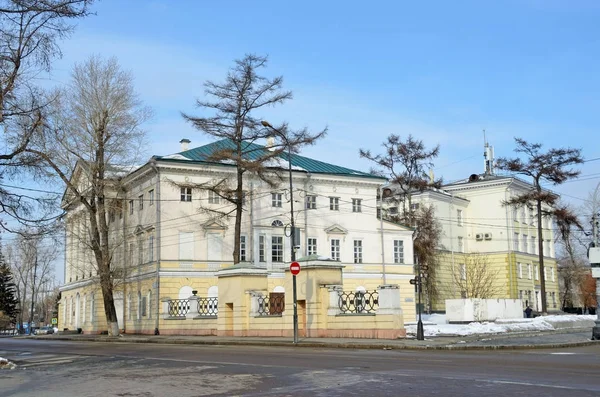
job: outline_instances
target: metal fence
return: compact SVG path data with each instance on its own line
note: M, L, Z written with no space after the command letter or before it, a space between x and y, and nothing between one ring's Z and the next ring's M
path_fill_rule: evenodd
M375 313L377 310L379 305L378 298L378 291L368 291L346 292L341 291L339 294L339 298L338 303L340 311L344 314L362 314Z
M169 316L175 317L179 317L186 316L190 309L189 300L187 299L172 299L174 300L169 300L168 305L168 312Z
M218 297L211 297L209 298L197 298L197 309L198 315L203 316L218 316Z
M272 293L267 296L258 296L258 314L261 316L277 315L281 315L285 308L285 293Z

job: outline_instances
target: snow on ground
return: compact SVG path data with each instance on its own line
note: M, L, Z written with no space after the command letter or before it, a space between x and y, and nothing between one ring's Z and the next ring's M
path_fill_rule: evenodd
M499 319L494 322L474 322L467 324L447 324L445 315L440 314L422 315L425 336L462 336L488 334L495 334L511 332L518 332L547 331L564 328L575 328L592 326L597 317L594 315L551 315L532 318ZM406 322L405 326L408 335L415 335L417 326L415 322Z
M16 365L8 360L4 358L0 357L0 369L12 369L16 367Z

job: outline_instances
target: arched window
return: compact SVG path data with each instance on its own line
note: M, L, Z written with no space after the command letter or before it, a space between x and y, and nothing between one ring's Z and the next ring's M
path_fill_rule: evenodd
M187 299L191 296L193 295L192 292L192 287L188 286L184 286L180 288L179 293L179 299Z
M132 318L131 308L132 304L132 300L131 293L129 293L127 299L127 314L128 320L131 320Z
M137 319L141 321L143 308L142 296L140 291L138 291L137 296L138 301L137 314Z
M282 221L280 220L275 220L272 222L272 226L275 227L283 227L284 225Z
M84 295L83 300L83 309L82 318L82 322L84 325L87 321L87 295Z
M208 288L207 295L208 298L217 298L218 296L218 286L212 286Z
M276 286L273 291L273 292L278 293L285 293L285 288L282 286Z

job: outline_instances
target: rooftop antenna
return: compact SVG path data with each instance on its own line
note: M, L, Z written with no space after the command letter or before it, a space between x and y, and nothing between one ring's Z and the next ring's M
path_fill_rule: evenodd
M486 137L486 132L483 128L484 144L484 165L485 175L494 175L494 152L493 147L488 144Z

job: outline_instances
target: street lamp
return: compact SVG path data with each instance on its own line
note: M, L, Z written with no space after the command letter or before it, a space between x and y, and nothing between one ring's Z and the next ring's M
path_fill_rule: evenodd
M294 245L296 240L296 231L294 222L293 193L292 175L291 152L291 146L286 135L274 127L267 121L264 120L260 123L265 127L276 133L278 135L284 140L288 150L288 165L289 179L290 201L290 217L291 231L290 235L291 243L291 262L296 261ZM297 298L296 275L292 275L293 279L293 343L298 343L298 326L297 303Z

